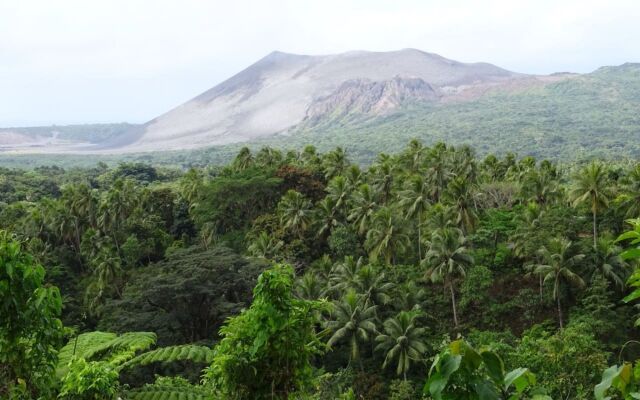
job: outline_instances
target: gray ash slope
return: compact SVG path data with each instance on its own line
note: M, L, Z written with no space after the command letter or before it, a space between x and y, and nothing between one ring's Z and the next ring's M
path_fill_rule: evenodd
M372 52L356 51L336 55L312 56L274 52L227 80L189 101L106 144L105 148L130 152L189 149L249 141L289 132L300 126L308 126L320 123L324 120L347 115L383 115L412 102L433 102L457 96L478 87L485 87L528 78L527 75L511 72L488 63L461 63L434 54L412 49L390 52Z

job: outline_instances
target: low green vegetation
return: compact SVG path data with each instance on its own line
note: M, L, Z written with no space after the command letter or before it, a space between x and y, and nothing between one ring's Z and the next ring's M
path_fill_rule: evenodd
M285 399L308 400L361 399L638 399L640 352L635 304L640 296L640 164L630 162L570 164L513 155L477 157L472 147L436 143L428 147L414 139L396 154L379 154L367 168L354 163L351 154L338 147L323 154L310 145L300 152L244 148L226 165L184 170L133 163L85 168L40 167L31 170L1 169L0 177L0 399Z

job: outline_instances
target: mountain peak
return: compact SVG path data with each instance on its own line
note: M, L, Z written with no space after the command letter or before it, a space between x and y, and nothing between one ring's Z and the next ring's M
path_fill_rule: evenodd
M309 110L316 118L324 111L346 108L340 112L374 115L389 113L404 106L408 102L436 102L452 93L458 93L468 87L491 84L520 78L521 76L493 65L480 63L468 64L447 59L439 55L411 48L387 52L353 51L330 55L303 55L273 51L249 67L190 101L147 123L140 133L132 136L131 150L144 151L158 148L167 149L189 148L245 141L273 135L290 130L309 117Z

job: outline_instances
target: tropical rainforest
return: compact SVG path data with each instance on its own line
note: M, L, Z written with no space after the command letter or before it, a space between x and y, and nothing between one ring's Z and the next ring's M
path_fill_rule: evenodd
M288 153L275 148L241 149L230 164L185 169L134 162L65 168L0 169L0 399L147 399L295 399L299 400L382 399L640 399L640 339L635 304L640 295L640 163L632 162L605 163L601 161L563 163L512 154L477 156L473 147L411 141L396 154L380 154L366 166L351 161L349 152L339 147L321 154L312 146Z

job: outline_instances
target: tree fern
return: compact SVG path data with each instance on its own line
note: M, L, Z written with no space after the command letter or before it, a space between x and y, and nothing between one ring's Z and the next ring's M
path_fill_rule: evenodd
M127 399L132 400L211 400L214 398L210 392L202 387L194 386L178 385L152 384L150 385L146 385L140 388L131 390L127 392Z
M56 375L60 378L65 375L68 369L68 365L74 355L81 357L85 357L85 354L94 349L117 338L117 334L106 332L95 331L82 334L70 340L58 353L58 362L56 370Z
M134 357L136 352L145 350L152 346L156 341L156 337L155 333L149 332L131 332L125 333L119 336L115 333L99 332L88 332L80 335L76 338L70 340L61 350L59 354L59 359L56 371L57 375L61 378L66 373L68 364L73 356L81 357L88 361L106 361L113 365L119 365L129 360Z
M214 351L208 347L189 344L185 345L172 346L160 348L143 353L126 362L119 367L123 369L139 365L146 365L157 362L161 362L166 363L183 360L189 360L196 363L210 364L213 361Z

